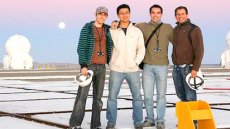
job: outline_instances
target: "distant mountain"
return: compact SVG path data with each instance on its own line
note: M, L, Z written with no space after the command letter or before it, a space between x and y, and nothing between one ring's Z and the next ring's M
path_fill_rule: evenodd
M36 62L32 63L34 64L34 69L70 69L68 68L75 69L79 69L80 67L80 65L79 64L67 63L43 63ZM220 64L202 64L201 67L204 68L219 68L220 66ZM3 63L0 62L0 69L3 68ZM171 64L170 63L169 68L171 68L174 66ZM107 67L108 69L108 64Z
M79 69L80 67L80 65L71 63L43 63L35 62L33 63L34 65L34 69L70 69L68 68L75 69ZM3 68L3 63L0 63L0 69Z
M52 69L67 68L80 68L80 65L71 63L43 63L35 62L33 63L34 65L34 69Z

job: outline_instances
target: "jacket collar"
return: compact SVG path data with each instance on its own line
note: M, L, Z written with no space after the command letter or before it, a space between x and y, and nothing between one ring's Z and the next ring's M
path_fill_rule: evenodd
M92 22L89 22L90 25L93 29L95 21L90 21ZM103 23L102 27L106 26L105 25L105 23Z
M94 27L94 25L95 21L91 21L90 23L89 21L89 26L91 29L93 33ZM105 23L101 26L104 27L106 30L107 32L108 28L107 28Z
M131 27L132 25L133 27L133 24L130 20L129 25L127 28ZM117 28L122 28L120 26L120 22L119 21Z
M179 26L183 26L191 24L190 18L189 20L188 18L185 22L180 24L181 23L177 22L175 23Z

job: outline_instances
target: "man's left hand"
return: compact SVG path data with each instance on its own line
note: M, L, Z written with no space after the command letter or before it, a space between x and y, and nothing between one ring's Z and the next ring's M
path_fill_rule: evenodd
M192 69L191 76L193 78L197 76L197 71L193 70Z

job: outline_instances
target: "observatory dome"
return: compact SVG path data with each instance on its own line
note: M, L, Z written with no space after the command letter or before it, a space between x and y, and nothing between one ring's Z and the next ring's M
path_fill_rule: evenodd
M226 42L229 50L230 48L230 31L229 31L226 37Z
M32 69L33 67L33 60L31 56L29 54L31 47L31 45L29 41L25 36L19 35L16 34L16 35L11 36L6 42L5 46L6 50L6 54L3 59L3 68L6 69Z
M29 54L31 46L29 40L25 37L21 35L17 35L17 34L12 36L6 41L5 48L6 46L6 51L8 55L12 55L20 53L25 53Z

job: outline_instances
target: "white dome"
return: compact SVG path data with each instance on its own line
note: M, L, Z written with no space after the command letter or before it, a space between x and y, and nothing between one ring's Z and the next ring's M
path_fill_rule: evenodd
M25 53L29 54L31 46L29 40L25 37L21 35L16 35L18 34L11 36L7 41L5 45L7 54L10 55L11 55L19 53Z
M33 67L33 60L31 56L29 54L31 47L31 45L28 39L25 37L21 35L12 35L7 41L5 45L6 50L7 54L4 58L3 61L3 68L6 69L32 69Z
M226 37L226 41L228 48L229 51L230 47L230 31L229 31Z
M30 55L26 54L18 54L11 56L11 61L10 68L15 69L31 69L33 66L33 60Z
M5 55L3 59L3 68L6 69L10 69L10 64L11 60L9 56L7 55Z

